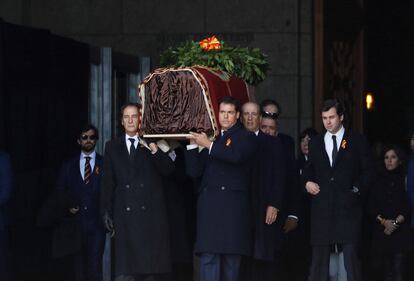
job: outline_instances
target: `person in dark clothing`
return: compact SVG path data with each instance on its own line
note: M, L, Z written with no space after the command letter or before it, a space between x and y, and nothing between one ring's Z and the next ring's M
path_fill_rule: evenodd
M167 209L165 201L163 185L163 176L169 176L173 171L175 165L168 155L160 150L152 140L148 143L139 136L139 111L138 104L128 104L122 107L122 122L125 132L123 136L107 142L105 148L101 196L101 211L107 230L113 233L115 275L117 280L130 280L139 281L151 278L156 281L171 279L170 236L168 222Z
M103 161L102 156L95 152L96 141L99 137L98 130L92 125L88 124L82 129L77 141L80 147L80 153L63 163L58 178L55 189L47 200L39 215L38 224L45 226L53 223L52 250L52 256L57 259L73 262L73 272L74 276L69 279L79 281L102 281L102 259L105 241L105 230L99 212L99 199L101 176ZM67 275L61 278L69 278Z
M219 121L221 128L221 134L212 142L205 133L191 133L190 145L186 154L187 174L193 177L202 176L198 197L197 208L197 234L195 251L200 257L200 281L232 281L238 279L241 257L252 254L252 221L251 217L250 176L251 167L254 150L254 135L243 129L238 120L240 113L240 104L234 97L223 97L219 103ZM199 152L198 146L203 147L203 151Z
M252 185L252 193L254 229L254 236L253 259L247 257L244 261L243 276L243 280L274 280L277 274L275 267L276 252L281 249L283 236L282 227L282 222L278 217L278 213L282 208L284 185L286 175L283 148L280 138L268 135L259 130L261 119L262 119L259 104L252 102L248 102L243 105L241 115L241 120L245 128L249 131L255 134L255 156L253 162Z
M402 165L404 157L402 150L395 146L389 146L385 151L383 158L383 169L379 171L372 189L369 199L369 211L373 222L375 222L372 229L372 258L374 271L383 273L385 281L401 281L406 280L406 264L407 255L411 249L412 244L410 236L410 204L408 195L406 191L405 177L406 173Z
M9 280L8 271L8 258L9 254L8 247L8 209L8 203L10 199L12 190L12 172L10 160L9 155L4 152L0 151L0 280Z
M368 143L364 137L343 127L345 107L338 101L333 99L324 101L321 111L321 116L326 132L315 137L310 141L309 150L309 164L304 171L302 178L306 189L311 196L311 208L310 239L312 247L312 258L310 270L309 281L325 281L331 278L338 278L338 280L357 281L362 280L357 246L360 240L362 223L362 194L366 193L371 184L372 176L372 162Z

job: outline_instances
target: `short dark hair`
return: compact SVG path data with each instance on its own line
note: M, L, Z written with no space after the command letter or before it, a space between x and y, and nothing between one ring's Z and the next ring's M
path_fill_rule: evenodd
M87 124L82 127L80 132L79 137L84 133L85 133L90 130L93 130L95 135L96 135L96 139L99 139L99 133L98 129L93 125L91 124Z
M337 113L339 116L343 116L345 113L345 109L343 104L336 99L329 99L324 101L321 108L321 112L325 112L330 110L331 108L335 108Z
M278 112L277 112L279 116L281 112L281 109L280 104L276 101L272 99L267 99L263 100L260 104L260 108L263 113L264 109L263 109L265 106L272 105L276 107Z
M219 99L219 107L222 104L230 104L234 106L236 111L236 112L240 112L240 101L235 98L231 96L225 96Z
M123 111L124 113L125 108L130 107L135 107L139 110L138 111L140 110L140 105L139 103L135 103L129 102L131 103L127 103L122 106L120 110L121 116L122 117L123 115Z
M311 138L317 135L319 133L313 128L307 128L303 130L299 135L299 140L301 140L305 138L307 136Z

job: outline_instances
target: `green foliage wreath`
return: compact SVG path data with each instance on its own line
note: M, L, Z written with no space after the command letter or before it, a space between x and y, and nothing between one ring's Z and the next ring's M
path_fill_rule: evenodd
M266 55L262 53L260 49L256 48L228 47L223 42L219 42L218 45L211 49L202 46L202 42L187 41L175 48L170 47L161 54L160 62L163 67L187 67L199 65L214 68L233 74L238 77L253 85L258 84L266 78L266 74L269 67Z

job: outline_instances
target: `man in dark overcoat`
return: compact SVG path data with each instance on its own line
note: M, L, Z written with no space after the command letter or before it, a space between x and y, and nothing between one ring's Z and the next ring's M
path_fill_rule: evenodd
M241 117L242 122L245 128L256 135L255 154L253 162L252 185L252 193L254 229L254 242L253 259L247 267L251 266L251 277L245 279L254 280L273 280L276 274L275 265L276 252L281 248L282 242L282 222L279 218L279 212L282 208L284 187L286 173L285 168L283 147L280 139L266 134L259 130L261 119L261 114L260 107L257 103L251 102L247 102L242 106Z
M344 106L336 100L326 100L322 108L322 119L326 132L313 138L310 143L309 152L309 164L304 171L305 186L308 193L312 194L311 205L311 229L312 261L309 281L326 281L330 276L339 280L356 281L361 280L361 275L357 252L357 244L360 237L362 212L361 199L361 194L367 190L371 181L372 165L369 147L364 137L343 127L344 113ZM339 268L336 272L329 272L329 266Z
M103 176L101 198L101 209L107 229L113 233L114 241L115 276L120 280L143 280L150 276L155 280L168 280L171 269L169 231L162 181L162 176L166 176L173 172L174 164L168 155L159 150L156 144L152 142L148 144L138 136L139 113L137 104L128 104L121 109L122 115L122 124L126 133L121 137L108 142L105 147Z
M71 240L78 239L73 243L79 243L79 253L75 257L75 280L102 281L102 259L105 241L105 231L99 211L99 198L103 160L102 156L95 152L96 141L98 140L98 130L93 125L87 125L82 129L77 141L81 149L80 154L63 163L58 179L56 189L61 195L66 197L65 203L61 202L55 197L53 198L59 206L57 207L64 208L63 216L58 219L63 223L72 221L80 225L72 227L67 227L68 232L63 234L67 238L58 237L60 241L54 241L53 246L54 251L60 251L56 248L63 249L69 246L75 248L72 243L67 242ZM80 231L80 239L76 238L73 231ZM56 208L53 212L59 213ZM58 238L54 235L54 239Z
M0 151L0 280L8 280L8 259L9 254L8 247L8 203L10 199L12 191L12 172L10 160L9 155L4 152Z
M219 122L221 126L222 135L212 142L204 133L191 133L190 142L196 147L187 151L187 172L194 177L202 176L198 198L197 213L197 232L195 252L200 256L200 281L224 281L237 280L242 255L251 255L252 245L251 199L249 188L251 163L254 149L254 135L243 129L238 120L240 113L239 102L232 97L225 97L220 100L219 107ZM197 145L204 148L201 152L197 149Z

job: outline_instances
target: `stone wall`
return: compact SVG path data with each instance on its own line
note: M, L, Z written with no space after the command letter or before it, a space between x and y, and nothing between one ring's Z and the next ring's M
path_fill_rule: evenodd
M282 115L280 121L281 131L296 137L301 130L312 124L313 91L312 74L313 69L312 54L312 0L258 0L254 1L242 0L183 0L169 1L154 0L148 1L126 0L0 0L0 17L9 22L40 28L48 29L55 33L97 46L109 46L120 52L140 56L151 56L153 67L157 66L159 53L168 46L186 39L198 39L215 33L229 45L258 47L268 54L271 68L267 79L257 87L256 91L259 102L265 98L272 98L278 100L282 107Z

